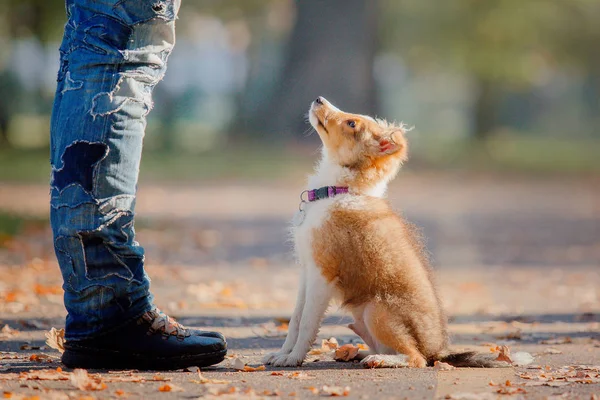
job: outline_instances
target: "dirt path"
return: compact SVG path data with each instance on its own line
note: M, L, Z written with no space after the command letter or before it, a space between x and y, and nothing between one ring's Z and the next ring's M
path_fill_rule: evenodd
M389 192L392 204L423 228L434 263L445 306L451 316L450 330L455 348L471 348L487 352L496 345L508 345L513 352L528 351L543 370L519 368L496 370L366 370L357 365L332 361L330 353L311 357L303 368L281 371L272 368L256 372L237 372L231 369L233 359L202 373L206 378L230 381L223 384L199 384L196 372L159 373L166 381L152 381L156 373L132 373L147 382L114 382L118 375L101 371L99 376L107 387L99 392L81 392L68 381L28 380L25 371L59 367L56 350L41 348L45 329L61 326L64 315L58 270L54 260L49 229L43 224L29 224L18 237L6 238L0 252L0 322L19 332L0 332L0 351L16 354L0 353L0 389L17 398L22 395L44 398L113 398L125 391L129 398L196 397L241 398L271 394L309 398L324 395L323 386L350 387L349 398L481 398L507 398L507 393L528 398L592 398L600 393L600 384L592 383L600 373L596 370L560 370L569 365L600 366L600 185L595 180L531 179L465 175L401 174ZM231 355L257 366L262 355L281 346L286 330L280 321L291 314L298 277L286 243L286 222L296 208L302 182L271 183L230 183L177 186L146 184L139 189L137 239L146 247L148 269L158 305L187 324L219 329L227 335ZM35 216L47 214L47 187L0 184L0 210ZM335 337L343 344L359 340L345 327L349 319L334 306L319 338ZM49 354L51 362L29 361L32 354ZM551 386L539 386L543 372L555 378ZM159 392L167 384L184 391ZM565 379L569 373L581 378ZM289 374L300 371L308 376Z

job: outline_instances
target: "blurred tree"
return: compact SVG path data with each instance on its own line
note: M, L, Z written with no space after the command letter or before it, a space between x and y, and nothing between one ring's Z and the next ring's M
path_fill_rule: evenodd
M66 20L65 5L65 0L0 0L0 13L6 18L1 18L9 25L3 30L13 38L18 37L34 37L43 42L59 40Z
M281 74L272 78L275 90L266 94L266 100L255 107L242 107L231 134L237 137L258 133L266 140L283 140L307 130L304 115L311 101L320 95L330 98L333 102L350 111L369 113L374 113L377 109L373 71L373 62L377 47L376 22L378 13L377 2L366 0L296 0L296 20L287 44L285 60Z
M569 69L574 69L586 76L586 87L583 94L588 107L589 115L594 122L595 134L600 136L600 52L597 48L600 41L600 1L594 0L573 0L562 2L555 2L553 12L545 28L549 38L548 42L552 53L561 64ZM569 23L560 23L567 20Z
M0 28L1 58L7 60L10 56L12 40L19 38L30 38L44 42L55 41L59 40L65 20L66 20L64 0L0 0L0 19L2 27ZM23 95L23 88L19 83L15 74L10 71L0 62L0 92L3 96L0 100L0 146L7 148L10 144L7 136L11 118L17 112L19 100ZM42 89L38 88L32 99L39 102L49 100Z
M538 73L546 67L574 63L600 77L600 53L594 50L600 37L600 2L593 0L550 1L542 0L504 0L500 1L458 0L434 3L417 0L384 0L384 8L381 35L384 50L400 52L411 65L413 72L428 69L439 70L451 67L472 77L475 88L473 131L475 137L483 139L495 130L499 124L498 109L502 99L507 91L526 91L541 78Z

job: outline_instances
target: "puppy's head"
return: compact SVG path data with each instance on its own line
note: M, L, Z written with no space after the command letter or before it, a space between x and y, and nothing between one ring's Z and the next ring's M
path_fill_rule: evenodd
M317 132L324 146L325 151L329 159L343 167L359 169L375 165L382 167L387 164L399 166L407 157L407 142L405 138L405 129L403 125L392 124L380 119L375 119L364 115L347 113L338 109L323 97L319 97L311 103L308 115L310 123Z

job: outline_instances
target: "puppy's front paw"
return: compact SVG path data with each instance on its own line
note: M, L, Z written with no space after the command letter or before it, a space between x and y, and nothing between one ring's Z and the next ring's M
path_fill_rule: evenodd
M304 360L305 355L298 355L293 353L287 354L283 354L271 360L270 363L272 366L281 367L297 367L301 366Z
M262 362L267 365L272 364L273 361L278 358L285 355L290 354L281 350L280 351L269 353L263 357Z

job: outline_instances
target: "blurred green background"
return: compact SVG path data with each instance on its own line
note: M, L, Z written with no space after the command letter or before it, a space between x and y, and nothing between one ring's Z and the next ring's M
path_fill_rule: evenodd
M343 109L402 121L415 128L410 134L413 155L408 168L508 171L512 173L593 174L600 172L600 1L596 0L460 0L436 2L416 0L183 0L177 27L177 44L170 58L166 79L155 88L155 108L149 117L141 179L168 180L269 177L302 171L315 160L317 141L305 121L305 112L312 99L321 94ZM48 128L58 66L58 49L65 20L64 0L0 0L0 181L44 182L49 178Z

